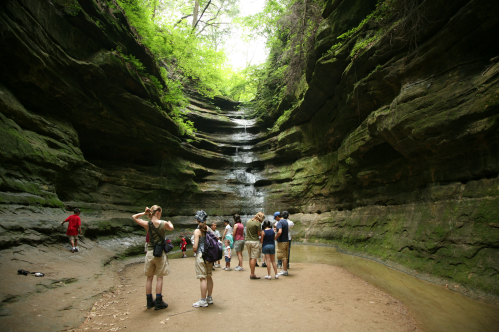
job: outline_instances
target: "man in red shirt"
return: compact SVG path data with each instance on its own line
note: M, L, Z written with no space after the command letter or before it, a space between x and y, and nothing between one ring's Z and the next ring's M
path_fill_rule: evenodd
M68 222L68 226L67 233L66 233L69 237L70 242L72 247L71 252L78 252L79 250L77 246L78 244L78 234L81 234L81 220L79 216L81 212L79 208L75 208L74 213L74 214L68 217L65 221L61 222L61 226L64 222Z

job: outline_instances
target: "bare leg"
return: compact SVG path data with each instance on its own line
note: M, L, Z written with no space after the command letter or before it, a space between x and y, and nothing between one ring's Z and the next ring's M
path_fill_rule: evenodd
M74 239L70 239L70 242L73 249L75 247L74 243Z
M201 298L204 299L206 299L207 287L207 280L205 278L201 278L200 281Z
M265 254L265 258L267 267L268 274L266 275L270 276L271 274L270 258L270 254Z
M73 246L77 247L78 245L78 239L75 239L75 245Z
M273 267L275 275L277 275L278 274L277 269L277 265L275 259L275 254L273 255L269 255L270 257L270 261ZM268 265L270 265L269 263ZM269 274L270 276L270 273Z
M153 279L152 275L150 278L148 275L146 283L146 295L148 294L152 294L152 285Z
M156 294L160 294L162 293L163 283L163 277L157 277L156 290Z
M249 262L251 272L251 276L256 276L255 273L255 268L257 260L255 259L250 259Z
M287 271L287 259L283 259L283 261L282 259L283 263L282 267L283 271Z
M242 251L238 251L237 253L236 251L239 263L239 265L242 269L243 265L243 256Z
M214 283L213 285L213 280L211 276L207 276L207 291L209 296L213 295L212 294L213 288Z

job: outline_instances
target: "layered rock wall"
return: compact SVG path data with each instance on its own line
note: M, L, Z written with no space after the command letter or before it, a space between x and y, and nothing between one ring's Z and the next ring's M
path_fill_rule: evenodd
M206 184L222 170L230 167L232 160L219 145L201 137L189 145L168 115L169 105L160 110L155 104L162 105L158 91L149 77L142 74L119 53L133 55L143 63L148 73L161 81L158 64L130 25L125 15L116 3L110 7L110 1L80 1L81 9L69 14L58 1L3 1L0 5L0 166L0 249L24 243L32 244L65 241L64 231L59 224L74 207L82 208L85 236L111 235L117 233L142 232L129 216L155 203L164 207L164 215L194 215L196 209L205 208L209 214L233 214L237 194L228 190L223 191ZM192 92L190 109L198 109L203 118L218 117L229 132L234 124L217 112L220 108L233 109L238 104L221 98L208 100Z
M495 40L499 32L499 3L495 1L424 1L421 8L425 21L415 46L407 39L399 20L378 35L379 26L367 24L346 39L336 38L356 27L375 9L376 1L361 0L343 1L335 0L326 2L323 21L317 32L315 50L307 75L308 88L281 127L258 145L268 178L260 184L269 190L266 211L287 209L298 214L291 217L301 222L301 235L305 240L333 243L354 251L359 251L398 262L422 272L426 272L499 294L499 223L498 219L499 193L499 48Z
M0 249L25 244L66 241L59 223L73 207L82 207L85 237L142 232L131 221L130 214L156 203L181 227L189 228L189 218L182 217L203 208L211 215L254 214L262 199L265 213L288 209L297 223L297 240L326 242L400 263L411 268L498 294L499 202L499 80L498 1L423 1L426 22L415 45L405 40L396 22L379 35L376 26L367 24L345 40L336 38L359 25L376 7L376 0L326 0L324 19L316 34L315 52L307 61L306 83L300 86L302 96L278 130L268 131L268 126L246 125L243 112L236 111L237 104L220 98L210 100L190 91L189 117L200 130L192 141L180 136L175 123L153 103L160 104L159 93L148 77L142 76L114 50L119 49L140 59L150 74L161 80L158 66L117 5L109 7L107 1L81 1L82 9L71 16L55 1L13 0L0 3ZM277 114L272 114L265 120L274 121Z

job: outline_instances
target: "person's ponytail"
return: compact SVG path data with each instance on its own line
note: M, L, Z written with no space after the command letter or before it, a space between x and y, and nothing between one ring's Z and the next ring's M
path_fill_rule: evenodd
M159 211L161 212L162 211L161 207L157 205L153 205L150 209L148 214L147 214L150 219L152 219L153 216Z
M207 226L205 222L201 222L203 223L199 223L199 228L202 232L206 232L207 230Z

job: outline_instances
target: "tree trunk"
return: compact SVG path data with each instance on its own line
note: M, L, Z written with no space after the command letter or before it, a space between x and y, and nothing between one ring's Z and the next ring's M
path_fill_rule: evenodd
M194 28L196 25L198 19L199 5L199 1L197 0L195 0L195 2L193 14L192 27Z
M154 8L152 18L153 22L155 17L157 6L157 0L154 0Z

